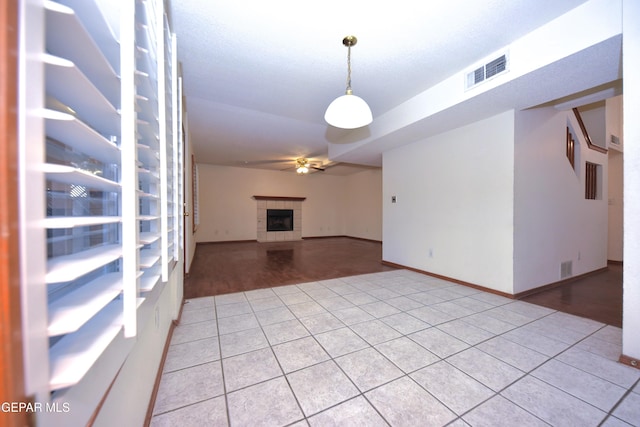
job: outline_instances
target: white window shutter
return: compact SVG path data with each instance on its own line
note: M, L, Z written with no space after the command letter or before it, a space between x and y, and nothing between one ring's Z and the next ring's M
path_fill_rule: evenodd
M175 37L171 34L162 0L68 0L46 1L25 0L21 5L19 116L20 225L22 290L27 394L35 394L38 401L48 401L78 383L109 348L111 364L123 364L139 330L140 307L155 303L157 287L166 284L182 249L180 212L175 207L182 199L181 142L176 130L181 129L176 71Z

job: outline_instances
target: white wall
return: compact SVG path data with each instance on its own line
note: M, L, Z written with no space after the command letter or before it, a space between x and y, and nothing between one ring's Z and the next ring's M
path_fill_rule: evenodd
M257 240L256 212L257 208L253 195L269 196L306 197L302 205L302 237L348 235L375 240L381 240L381 212L370 212L360 223L363 227L355 226L352 218L369 207L379 206L381 190L380 172L367 171L347 176L335 176L319 172L303 176L288 172L199 164L199 187L200 224L196 233L197 242Z
M614 135L619 138L619 146L609 144L609 167L608 222L608 260L617 261L623 261L623 241L624 227L623 222L624 218L623 213L623 193L624 185L623 181L624 169L623 157L624 144L623 121L623 96L621 95L606 100L606 129L607 141Z
M607 148L608 138L607 133L606 112L605 101L601 101L581 108L579 109L583 121L593 144L597 145L604 148Z
M157 303L147 311L145 316L140 323L140 329L133 349L127 358L114 382L96 419L93 427L130 426L142 426L146 416L157 375L171 323L174 318L173 314L176 310L175 303L172 298L173 288L183 286L183 272L182 268L176 268L172 274L169 281L160 294ZM156 324L156 308L159 313Z
M623 235L624 231L623 224L623 188L624 190L623 179L624 170L623 163L623 153L610 149L608 157L609 172L608 176L609 180L608 191L608 238L607 259L613 261L623 261Z
M493 117L408 145L383 153L383 260L468 282L507 293L512 293L513 273L513 167L514 111L508 111ZM397 203L391 204L391 196L397 196Z
M619 146L613 146L612 148L620 151L624 151L624 131L623 126L624 104L623 106L624 98L622 94L617 96L613 97L606 100L605 114L606 118L606 123L607 141L610 141L611 134L619 138Z
M624 285L623 312L623 354L636 360L640 360L640 289L640 198L637 193L640 186L640 125L637 120L640 115L640 77L637 72L640 62L640 25L640 3L635 0L624 0L623 29L623 58L624 80L624 135L625 141L624 158L624 260L623 281Z
M573 276L606 267L607 260L607 156L587 148L572 112L559 112L553 108L540 108L516 112L515 160L514 293L521 292L560 280L560 263L573 260ZM584 200L584 164L586 160L602 165L603 171L601 200ZM573 125L574 135L580 143L577 174L571 166L565 154L565 144L567 120Z
M382 172L379 168L347 176L345 188L348 196L345 204L346 224L346 234L353 237L382 241Z
M186 133L184 136L184 151L185 155L184 160L184 201L185 205L183 211L188 213L188 216L183 218L184 222L185 244L184 258L185 264L185 272L188 273L195 254L196 245L196 241L193 224L194 214L193 179L193 171L195 166L193 160L193 150L188 123L188 114L185 110L183 113L183 122Z

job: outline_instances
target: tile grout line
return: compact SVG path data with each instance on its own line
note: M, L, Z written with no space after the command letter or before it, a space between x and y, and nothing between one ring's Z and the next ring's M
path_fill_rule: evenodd
M633 385L629 388L627 390L611 409L599 425L601 425L611 417L611 418L615 418L617 420L621 420L615 416L614 417L614 412L631 393L633 393L633 389L639 384L640 384L640 378L638 378ZM627 422L625 421L623 420L623 422Z
M213 301L213 305L214 317L216 322L217 340L218 349L220 357L219 362L220 362L221 382L222 380L223 393L225 405L225 409L227 420L227 425L230 426L231 420L228 398L227 386L226 383L224 369L221 340L220 339L220 330L218 314L218 308L216 302L216 296L214 296Z
M448 424L457 420L461 419L462 415L458 415L455 411L435 396L428 390L426 389L413 378L411 374L423 369L434 364L446 360L436 355L433 355L440 359L436 362L427 365L410 372L406 372L398 366L391 360L390 360L383 354L372 344L367 341L356 332L351 326L372 321L381 321L381 319L390 316L378 317L367 312L369 315L373 316L373 320L368 320L351 324L345 324L345 327L365 341L368 345L373 350L401 372L404 374L399 377L390 380L380 384L370 389L365 392L361 391L357 385L355 385L349 376L344 370L341 365L337 362L333 356L329 355L331 359L346 377L349 379L359 392L359 395L351 398L345 401L339 402L319 412L318 414L326 411L334 407L341 405L347 401L352 400L360 396L362 396L367 402L381 417L384 421L390 424L386 418L381 414L376 406L372 404L366 395L367 393L385 386L393 382L401 379L406 377L410 381L415 384L422 390L423 390L455 415L455 418L448 423ZM377 344L380 344L391 341L395 339L402 338L407 338L414 342L422 348L425 348L419 343L412 340L408 335L396 330L402 336L394 338ZM343 357L365 349L360 349L338 356L339 357ZM421 330L424 330L435 327L436 326L426 322L424 323L430 326ZM490 399L498 394L492 390L493 394L490 398L486 399L485 401ZM386 303L386 301L380 299L374 296L377 300L377 302L382 302ZM309 295L315 302L321 305L313 296ZM408 314L405 310L400 310L399 313L403 313ZM369 295L372 295L365 290L361 291ZM424 349L431 354L434 354L427 349ZM468 374L462 372L463 374L468 376L471 378ZM383 286L383 290L388 288ZM361 306L355 305L356 308ZM332 313L328 309L327 312ZM417 319L419 320L424 322L422 319ZM453 369L457 369L454 365ZM483 400L480 404L484 403ZM411 333L419 332L415 331ZM405 296L403 295L397 295L400 296ZM391 328L395 330L392 326Z
M248 299L246 293L251 291L241 291L250 309L252 314L256 319L258 327L265 338L271 354L275 360L293 396L298 407L301 411L303 416L303 420L308 421L309 417L318 415L344 403L362 396L365 400L386 423L386 418L381 414L377 407L371 403L365 394L371 391L384 386L394 381L407 377L441 404L452 412L457 417L452 422L459 420L464 421L462 417L497 396L502 396L501 393L505 390L528 376L530 376L539 380L561 392L573 397L601 411L602 410L576 396L532 375L533 372L546 364L551 360L557 360L556 357L574 348L578 348L579 344L601 331L609 325L604 324L596 330L587 334L577 341L572 344L560 341L555 338L540 334L540 336L550 339L553 339L569 346L552 356L540 353L546 360L527 371L525 371L477 347L482 344L495 338L500 337L507 340L512 343L532 351L538 353L536 350L526 347L503 336L511 332L558 313L563 313L557 310L547 309L552 311L542 316L533 319L526 323L519 325L515 325L510 322L505 322L515 327L500 333L496 333L484 328L465 321L468 317L487 312L501 307L507 309L506 306L519 302L529 305L534 305L528 302L516 301L508 302L497 305L472 297L477 294L460 295L459 297L432 304L425 304L410 297L419 293L426 293L441 289L445 289L453 286L445 286L424 291L420 290L410 293L402 293L392 298L404 297L421 304L422 307L429 307L442 313L448 315L452 315L436 307L431 307L436 304L450 302L456 305L455 301L467 298L472 298L483 303L493 305L493 307L461 316L454 315L453 318L440 323L432 324L414 316L408 312L409 310L399 308L387 302L388 298L382 299L373 295L366 291L356 287L351 283L344 281L344 284L348 285L376 299L376 302L361 304L354 304L346 298L347 293L343 294L333 291L332 287L321 283L325 281L317 281L304 283L301 285L307 284L319 283L323 288L335 293L337 297L342 298L350 302L353 306L362 310L373 318L350 324L344 323L341 319L335 316L334 312L342 309L331 310L317 301L335 297L321 298L317 299L311 295L297 284L292 285L311 299L311 301L323 308L323 313L327 313L340 321L343 326L339 328L321 332L325 333L345 328L365 342L368 345L363 349L354 350L336 357L332 356L316 338L316 334L312 333L308 326L303 323L301 319L315 315L302 316L300 317L290 309L290 305L284 302L280 294L273 292L273 287L265 288L271 290L274 295L293 316L296 321L301 325L309 335L304 337L300 337L277 344L272 344L267 335L264 328L265 327L259 319L257 313L264 310L255 310L251 300ZM459 415L421 385L416 380L411 377L411 374L441 361L448 363L455 369L459 370L455 365L451 365L447 359L472 348L475 348L490 357L517 369L524 374L511 383L507 385L497 392L489 387L493 394L489 397L463 413ZM302 411L302 407L289 381L288 375L328 361L331 361L356 389L358 394L328 407L317 413L312 414L308 416ZM395 338L391 338L376 344L377 345L392 341L396 339L407 338L439 359L435 362L431 363L410 372L406 372L386 356L377 348L352 328L355 325L378 320L401 335ZM360 389L337 361L337 359L366 349L372 349L386 361L401 372L401 376L378 385L365 392ZM287 373L285 372L280 361L275 353L274 346L303 339L308 337L313 338L314 342L321 347L330 359ZM459 340L469 347L451 354L444 358L433 353L409 336L418 332L430 329L434 328L452 338ZM438 326L458 320L485 331L493 335L490 337L472 344L438 327ZM383 319L396 314L406 314L424 323L429 326L422 329L406 334L392 326L385 323ZM222 351L222 345L220 339L220 329L218 319L216 299L214 298L213 302L214 314L216 324L218 347L220 355L220 366L222 378L223 391L225 399L227 422L231 423L228 400L228 394L224 373L224 369ZM367 311L362 309L362 305L372 304L377 302L381 302L389 305L400 312L379 317ZM604 419L603 422L611 416L612 418L615 410L630 393L640 380L637 380L624 394L607 414ZM395 285L407 285L407 283L391 283L386 285L381 285L379 281L364 281L369 285L376 287L372 290L382 289L391 290L389 288ZM570 365L575 368L608 382L610 381L586 371L576 366ZM238 391L274 379L272 378L257 383L246 386L234 391ZM534 414L514 402L507 400L538 419L540 419ZM465 372L461 370L459 371L486 387L486 385ZM194 402L184 406L182 408L198 403L220 397L215 396L209 399L205 399L199 402ZM569 328L566 328L571 331L583 335L583 332ZM376 276L385 274L386 273L367 274L366 276ZM200 341L208 338L208 337L187 341L190 342ZM598 354L587 351L589 353L607 360L609 360ZM462 309L475 310L462 305L458 304ZM231 357L249 353L257 350L251 350ZM174 408L161 414L172 412L180 408ZM341 280L339 279L327 279L332 281ZM574 315L570 315L581 319L582 317ZM202 323L203 321L191 323L192 324ZM415 283L408 279L408 283ZM290 424L296 423L302 420L298 420ZM264 298L257 298L254 300L259 300ZM281 322L276 322L272 324L283 323ZM504 321L496 318L494 320ZM398 272L394 269L393 273ZM559 361L561 364L566 362ZM197 363L195 366L202 365ZM155 416L160 414L152 414Z
M286 425L292 425L301 421L306 421L307 417L298 398L293 389L285 371L273 348L273 346L268 336L264 330L264 326L260 321L257 316L251 301L247 299L250 307L256 319L260 329L265 337L271 354L276 361L289 390L294 399L299 410L302 416L302 419L290 422ZM291 312L284 301L270 288L275 295L287 308ZM262 381L262 383L273 380L273 378ZM231 424L231 417L228 418L229 424ZM247 388L253 386L252 384L244 388ZM292 313L296 319L297 321L297 318L294 313ZM244 294L246 296L246 290Z
M166 411L152 414L152 419L157 416L168 414L185 408L221 397L223 395L219 395L204 399L173 408ZM205 365L211 363L218 361L214 360L212 361L207 361L171 371L161 372L162 377L166 373L173 373L199 366ZM177 345L186 344L192 342L202 341L213 337L218 338L219 334L217 336L201 338L184 342L185 343L174 344ZM217 318L215 314L215 297L212 297L214 316L213 320L216 322L216 330L218 329L217 324ZM202 321L178 325L179 326L184 326L207 322L208 320L204 320ZM211 308L204 307L202 308L193 310L206 310ZM225 399L225 406L226 404L226 391L224 391ZM223 380L223 391L225 385ZM217 339L218 345L219 347L219 339ZM222 363L222 359L220 358L220 363ZM170 347L174 345L170 343ZM221 366L221 372L222 370L222 364Z

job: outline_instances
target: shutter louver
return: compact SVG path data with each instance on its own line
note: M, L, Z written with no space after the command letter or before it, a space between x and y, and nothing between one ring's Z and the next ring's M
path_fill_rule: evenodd
M117 111L120 100L119 81L113 67L96 44L87 28L72 8L48 0L45 4L46 31L45 84L47 103L44 113L46 138L46 162L42 168L46 182L47 270L46 275L50 345L50 390L54 391L77 383L122 327L117 308L123 287L120 265L122 256L120 205L121 201L120 164L121 153L117 143L120 133L120 118ZM98 19L89 25L107 25L104 20Z
M176 46L162 0L28 0L20 3L21 20L19 63L19 173L21 290L23 309L25 392L42 405L81 399L82 409L63 414L68 425L85 425L137 342L137 337L168 283L174 289L183 284L176 270L182 254L182 201L181 138L177 130L182 129L178 93ZM60 425L54 413L36 413L37 425Z

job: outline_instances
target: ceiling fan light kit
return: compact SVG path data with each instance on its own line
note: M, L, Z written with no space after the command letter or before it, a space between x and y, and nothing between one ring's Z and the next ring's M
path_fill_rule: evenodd
M309 172L309 166L310 166L307 160L303 158L301 158L296 160L296 172L299 174L305 174Z
M351 47L357 43L357 38L354 36L348 36L343 39L343 45L348 48L347 64L348 66L347 81L347 85L345 94L335 99L328 107L325 113L325 121L334 127L346 129L353 129L365 126L372 122L372 113L370 108L366 102L361 98L352 94L351 81Z
M317 163L311 163L308 159L304 158L296 158L296 164L295 168L297 173L302 175L307 174L312 170L324 172L326 170L322 166L322 164L318 165Z

